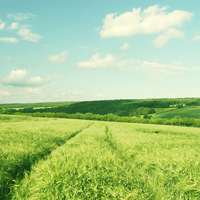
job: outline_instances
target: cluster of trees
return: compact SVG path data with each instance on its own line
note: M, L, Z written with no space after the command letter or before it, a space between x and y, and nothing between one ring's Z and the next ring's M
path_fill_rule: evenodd
M40 107L44 108L53 107L63 106L67 106L72 103L74 102L42 102L40 103L23 103L7 104L0 104L0 109L2 108L6 109L19 108L31 108Z
M67 109L69 108L65 106L54 108L46 108L40 109L28 108L18 109L20 110L12 109L7 109L1 110L0 108L0 113L5 114L12 114L17 112L24 113L38 113L38 112L42 113L46 112L47 113L59 113L76 114L77 112L85 114L88 113L98 114L103 115L107 114L112 113L119 116L135 116L152 114L156 112L154 108L142 107L134 108L130 106L125 106L127 105L119 107L110 107L110 106L106 108L105 107L99 108L101 107L94 107L91 109L83 106L84 110L79 106L75 108L77 109L71 109L73 110Z
M186 126L191 127L189 126L196 127L200 127L200 119L187 118L183 118L183 119L178 116L170 120L166 119L157 118L149 116L145 117L145 114L142 119L142 117L137 117L119 116L112 114L102 115L90 113L83 114L81 113L72 114L62 113L48 113L44 112L42 113L39 112L35 113L26 113L25 115L29 116L38 117L57 118L61 118L80 119L89 120L108 121L120 122L137 123L145 123L154 124L171 125ZM18 114L24 115L24 113L20 113L18 112L14 114Z
M37 117L48 117L63 118L84 119L93 120L108 121L141 123L164 124L170 125L193 126L200 127L200 120L188 118L183 119L176 117L170 120L151 117L150 118L150 114L156 113L154 108L163 108L174 107L174 104L177 108L181 108L183 105L188 106L200 106L200 98L181 98L177 99L144 99L122 100L106 100L96 101L74 102L56 102L44 103L22 104L4 104L0 105L0 114L23 114L32 116ZM143 118L140 116L143 115Z
M57 113L61 113L75 114L79 112L84 114L89 113L104 115L111 113L115 115L122 116L131 116L146 115L151 114L155 112L154 108L163 108L174 107L181 108L183 105L188 106L196 106L200 105L200 98L180 98L178 99L144 99L122 100L106 100L96 101L74 102L55 102L43 103L21 104L4 104L0 105L0 109L2 108L5 110L0 110L0 113L12 114L16 112L18 107L19 112L24 113L48 112Z
M181 105L185 104L187 106L200 106L200 98L166 98L164 99L133 99L119 100L121 99L115 100L105 100L95 101L73 102L43 102L39 103L13 104L0 104L0 108L34 108L34 107L53 108L61 109L66 108L69 112L70 113L75 112L76 114L75 110L79 109L80 110L76 112L84 113L94 111L91 113L98 114L94 112L100 110L98 109L103 109L105 113L104 107L106 110L108 107L116 112L122 108L137 108L141 107L158 108L167 108L174 105Z

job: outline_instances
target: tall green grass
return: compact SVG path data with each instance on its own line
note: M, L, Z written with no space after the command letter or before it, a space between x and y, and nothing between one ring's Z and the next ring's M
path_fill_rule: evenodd
M44 162L39 162L38 165L33 168L31 175L23 180L21 184L16 184L13 199L122 199L136 196L140 196L144 199L153 199L154 193L151 188L141 178L130 165L128 166L124 159L117 155L110 146L107 140L106 127L103 123L96 123L94 125L79 134L60 148L53 152L49 158Z
M200 199L200 150L199 146L200 138L200 130L197 128L172 127L156 125L133 125L127 124L126 127L122 124L109 123L108 127L113 136L113 140L115 141L117 151L132 165L140 176L144 179L147 184L152 186L152 190L156 193L155 199Z
M0 199L9 199L11 195L10 192L12 185L14 185L17 180L19 181L24 178L24 173L29 174L31 168L35 163L41 159L45 159L51 152L59 146L63 144L69 139L73 137L78 133L89 126L92 122L85 122L77 120L50 120L48 121L36 121L38 122L30 121L31 122L4 123L0 124L0 189Z
M32 169L30 174L26 174L25 178L14 185L13 194L12 199L146 199L200 199L200 150L199 146L200 138L200 130L196 128L175 127L155 125L131 124L108 122L94 122L96 123L81 132L51 153L46 160L39 161Z

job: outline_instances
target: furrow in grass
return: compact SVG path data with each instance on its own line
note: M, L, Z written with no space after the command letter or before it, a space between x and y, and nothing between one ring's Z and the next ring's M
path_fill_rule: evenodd
M16 181L19 182L23 179L26 172L27 176L30 173L32 166L40 160L46 159L49 154L54 150L65 143L67 141L71 139L84 130L91 126L95 122L84 123L80 122L81 127L78 127L79 123L78 120L74 125L75 130L69 131L66 126L66 131L62 129L61 132L53 133L54 129L51 129L49 123L44 123L44 127L33 132L34 131L30 129L32 124L29 124L30 127L25 130L22 130L22 132L15 132L20 128L16 123L14 129L7 125L8 129L4 129L0 135L0 139L6 143L0 147L0 199L10 199L11 195L10 191L12 186L14 185ZM62 123L65 121L61 121L63 126L70 125L70 123ZM60 123L55 121L50 123ZM26 126L26 124L21 124L21 126ZM48 124L50 127L45 128ZM73 123L71 125L73 128ZM59 131L59 127L57 130Z
M22 181L14 186L12 198L16 200L23 199L29 200L70 199L137 199L141 200L152 199L199 199L199 186L200 180L199 171L200 167L199 160L199 149L196 147L200 137L193 140L190 136L188 141L180 134L172 138L172 134L148 133L140 132L139 129L147 128L159 130L164 128L159 126L117 123L109 123L95 122L95 124L69 140L63 145L51 153L46 160L40 161L32 168L30 175L26 175ZM192 134L197 133L197 129L186 129ZM175 130L164 126L169 131Z
M119 144L117 142L113 136L113 134L109 129L106 123L105 125L105 130L106 135L105 140L108 144L109 147L114 155L120 159L126 167L126 170L130 172L131 172L131 176L134 177L134 182L135 182L133 195L132 193L131 193L126 196L125 199L133 199L134 195L136 195L139 199L143 199L143 197L145 197L144 199L156 199L156 194L151 185L147 182L146 181L146 177L141 176L141 175L138 168L135 167L134 163L135 155L133 154L129 157L127 154L126 150L122 147L124 146L123 142ZM142 196L138 197L137 194L138 196L138 192L136 191L140 191L140 194ZM141 194L142 193L147 194L145 195Z
M129 165L131 164L134 169L145 182L152 187L157 199L200 199L200 174L199 176L200 166L199 162L200 158L199 145L200 140L199 129L193 128L185 128L175 127L173 128L165 126L131 124L127 124L126 127L121 123L116 124L114 123L106 123L107 126L112 135L112 143L116 144L117 154Z
M145 184L141 180L134 172L134 169L128 166L126 162L118 156L116 152L112 150L105 140L106 129L104 124L100 122L96 122L93 126L83 131L64 145L52 152L48 159L42 162L40 161L32 170L30 176L25 177L21 183L15 185L13 199L28 199L34 200L45 199L43 200L52 199L129 199L153 199L152 191L148 188L144 188ZM109 138L109 132L107 132Z

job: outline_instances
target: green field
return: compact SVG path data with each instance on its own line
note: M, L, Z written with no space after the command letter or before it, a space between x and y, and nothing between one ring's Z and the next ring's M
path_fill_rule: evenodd
M200 199L200 151L199 147L200 137L200 129L183 127L155 125L89 121L81 120L57 119L45 121L32 121L28 119L30 121L0 123L0 199L92 199Z
M188 106L190 107L185 107L173 110L168 111L154 115L158 118L169 119L175 118L173 117L178 116L181 118L186 118L184 117L199 119L200 117L200 106Z
M156 114L160 114L161 113L170 111L178 109L176 108L154 108L156 112Z

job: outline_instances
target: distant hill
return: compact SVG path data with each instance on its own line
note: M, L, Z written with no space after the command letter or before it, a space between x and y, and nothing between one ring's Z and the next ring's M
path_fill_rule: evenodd
M120 116L133 116L153 114L153 113L157 112L157 115L162 110L163 113L155 116L167 117L163 114L170 109L177 108L192 106L200 106L200 98L178 98L176 99L138 99L116 100L108 100L94 101L72 102L52 102L42 103L20 104L0 104L0 113L4 113L11 114L16 112L27 113L34 113L38 112L42 113L44 112L59 113L69 113L67 114L84 113L82 114L88 113L104 115L111 113ZM166 113L172 113L172 111ZM176 113L177 111L173 111Z
M3 110L8 114L12 114L18 111L24 113L48 112L57 113L66 113L70 114L81 113L85 114L86 113L90 113L104 115L111 113L120 116L134 116L148 114L155 113L154 107L155 108L166 108L173 104L180 102L180 100L174 100L176 99L171 100L167 99L145 99L137 100L139 99L133 100L109 100L95 101L73 102L61 102L49 103L27 104L18 104L8 105L4 105L0 106L0 108L5 109L7 108L7 111Z
M186 107L185 107L178 109L173 110L164 112L156 115L157 118L170 119L174 118L175 116L179 116L181 118L186 118L184 117L199 119L200 117L200 106L188 106Z
M2 108L6 109L19 108L44 108L51 107L66 106L74 102L40 102L38 103L14 103L4 104L0 104L0 109Z

